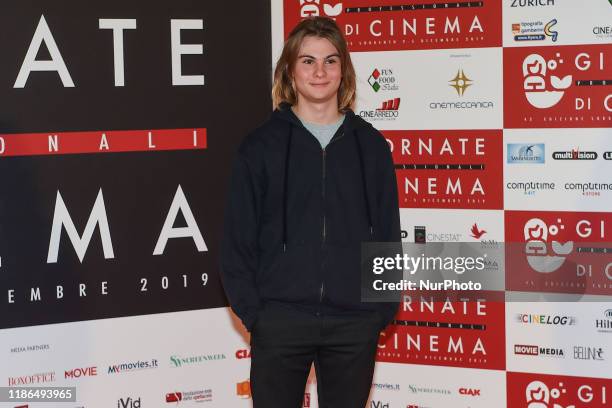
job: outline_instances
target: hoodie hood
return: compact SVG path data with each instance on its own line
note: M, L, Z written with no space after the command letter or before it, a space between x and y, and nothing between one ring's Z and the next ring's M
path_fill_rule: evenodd
M303 124L293 111L290 104L286 102L282 102L276 110L272 114L272 118L288 122L298 127L303 127ZM344 112L345 116L345 119L342 125L344 129L345 134L350 134L354 130L366 127L372 127L372 125L357 115L350 109Z

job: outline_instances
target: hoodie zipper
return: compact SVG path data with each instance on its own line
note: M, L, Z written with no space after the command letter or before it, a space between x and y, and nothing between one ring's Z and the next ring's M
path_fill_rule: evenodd
M327 147L344 136L344 130L337 138L331 140L326 147L322 147L322 191L323 211L322 224L323 222L322 233L322 243L321 247L324 248L326 241L326 214L325 210L326 188L326 151ZM322 303L324 294L324 281L322 276L321 281L319 302ZM325 261L323 253L321 264L321 269L323 273Z
M326 148L322 148L322 193L323 215L322 220L323 224L322 231L322 243L321 245L323 251L326 239L326 217L325 204L325 200L326 168ZM322 275L321 280L320 293L319 302L322 303L324 292L324 280ZM321 269L323 273L325 260L324 259L324 251L321 260Z

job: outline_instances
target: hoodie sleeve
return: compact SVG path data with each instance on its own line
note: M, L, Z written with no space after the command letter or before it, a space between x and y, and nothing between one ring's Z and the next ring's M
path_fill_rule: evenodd
M260 299L255 282L255 278L259 262L258 237L259 216L262 199L262 192L261 183L243 152L239 151L233 163L232 173L226 205L223 236L221 246L221 276L223 285L231 306L233 310L242 321L249 332L254 325L260 305Z
M382 242L401 242L401 232L396 174L391 152L387 142L385 140L383 151L378 162L378 175L377 192L378 212L377 216L378 226L378 240ZM384 136L380 135L384 142Z
M389 146L384 137L381 135L384 144L377 166L377 175L378 179L377 188L377 193L378 211L376 215L377 229L377 241L382 242L387 242L398 243L397 251L401 251L401 232L396 174L392 156ZM398 306L398 302L391 302L387 303L380 303L380 311L384 319L384 327L388 325L393 319L397 311Z

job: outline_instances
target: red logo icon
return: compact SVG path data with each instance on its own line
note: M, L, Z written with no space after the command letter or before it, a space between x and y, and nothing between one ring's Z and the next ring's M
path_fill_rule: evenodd
M479 229L476 223L474 223L470 231L471 231L471 236L476 239L478 239L487 232L484 230L479 230Z
M173 392L175 393L170 393L166 394L166 402L170 403L183 401L182 400L183 398L181 392Z
M386 101L383 102L381 107L376 109L377 111L381 111L391 110L395 111L398 110L400 102L400 98L396 98Z
M241 349L236 351L235 356L238 360L239 359L251 358L251 351L246 349Z
M242 382L237 383L236 390L237 394L240 398L247 399L251 398L251 391L250 382L251 381L247 380Z

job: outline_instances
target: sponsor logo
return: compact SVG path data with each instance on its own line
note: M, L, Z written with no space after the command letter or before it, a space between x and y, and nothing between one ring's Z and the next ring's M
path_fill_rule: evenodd
M390 406L391 405L387 402L385 402L378 400L371 400L370 407L373 408L389 408Z
M593 26L592 31L595 36L599 39L608 39L612 38L612 26Z
M189 365L205 363L206 362L226 359L225 354L209 354L207 355L200 355L184 357L174 355L170 357L171 367L181 367Z
M572 326L576 324L576 318L572 316L558 315L550 315L528 314L518 314L517 319L519 323L527 324L544 325L567 326Z
M504 127L509 128L563 128L605 127L612 122L612 95L610 91L612 84L608 75L610 50L600 45L568 45L553 47L542 46L537 49L520 47L512 47L504 49L504 100L506 105L514 108L504 111Z
M555 0L512 0L511 7L531 7L550 6L554 6L555 4Z
M461 242L463 234L459 233L426 233L426 230L424 226L415 226L415 243L436 242ZM419 241L416 240L419 239Z
M557 19L553 19L546 23L542 21L534 21L515 23L512 24L512 33L513 31L515 41L542 41L551 38L552 42L556 42L558 38L558 32L553 28L557 23Z
M460 233L454 233L446 232L438 233L426 232L426 226L414 226L414 243L439 242L464 242L465 240L464 234ZM487 234L487 230L481 229L475 222L470 229L470 237L480 241L483 245L483 247L495 247L498 243L497 241L480 239L483 235ZM402 238L407 238L407 232L403 230Z
M524 195L530 196L534 196L539 191L551 191L555 190L555 182L508 182L505 187L509 190L522 190Z
M534 107L540 109L546 109L555 106L563 97L566 89L572 85L572 75L568 75L561 78L555 75L551 75L547 78L548 72L552 72L561 64L566 62L558 55L554 58L547 61L544 57L538 54L529 54L523 61L522 67L524 80L523 84L525 95L529 103Z
M585 151L581 151L577 148L570 151L563 151L553 152L552 156L554 160L593 160L597 159L598 155L596 152Z
M83 377L93 376L97 376L97 369L96 365L91 367L81 368L77 368L66 371L65 372L65 379L73 379Z
M8 387L27 385L47 383L56 381L55 372L47 372L45 373L40 373L29 375L13 377L8 377Z
M458 96L463 96L463 95L468 87L471 86L473 81L471 80L464 74L463 70L459 70L456 75L453 79L449 81L449 85L454 88L457 92Z
M238 360L239 359L251 358L251 351L247 349L241 349L236 351L235 356Z
M117 408L141 408L141 397L135 398L131 397L128 397L124 398L120 398L117 403Z
M480 389L465 388L461 387L463 388L459 388L459 394L461 395L476 396L480 396Z
M524 224L525 252L527 260L532 269L540 273L550 273L559 269L573 249L573 241L562 243L553 239L565 226L559 220L559 224L547 225L542 219L536 218L531 218ZM549 233L551 238L550 249L552 253L548 249Z
M511 164L526 163L532 163L541 164L545 163L545 145L542 143L537 143L533 144L507 144L507 163Z
M470 236L476 239L480 239L487 231L483 230L480 230L477 224L478 223L474 223L471 228L470 233L471 231L471 235Z
M167 403L176 403L188 401L201 402L209 402L213 400L212 389L202 389L200 390L186 391L166 393L165 399Z
M604 357L603 356L604 352L603 348L599 347L575 346L574 347L574 359L581 360L588 360L603 361Z
M601 192L612 191L612 183L581 182L568 182L564 184L564 189L571 191L578 191L582 196L591 197L597 197L601 196Z
M497 261L489 259L484 260L484 271L487 272L495 272L499 271L499 265ZM491 246L492 248L493 246L498 244L495 244Z
M560 293L607 294L612 286L612 266L607 255L612 253L607 225L610 220L610 213L558 212L519 212L510 211L505 213L506 251L508 290Z
M429 102L429 109L436 110L443 109L441 110L454 109L487 109L495 107L493 101L465 101L461 100L462 101ZM455 89L458 97L462 98L465 94L467 88L475 84L475 81L469 78L462 69L459 69L453 79L449 80L449 86Z
M599 333L612 333L612 309L608 309L603 312L604 318L602 319L596 319L595 322L595 327Z
M375 68L368 78L368 83L375 92L384 91L395 91L399 90L398 82L393 70L390 68L380 68L382 69Z
M539 354L539 350L538 346L522 345L515 345L514 348L514 354L523 355L531 355L536 356Z
M243 399L247 399L251 398L251 391L250 382L249 380L245 380L236 384L236 393L238 397Z
M452 395L452 391L450 389L446 389L434 387L425 387L409 384L408 389L410 393L419 395L422 394L448 395Z
M603 153L602 157L606 160L612 160L612 151L607 151Z
M108 366L108 374L112 374L135 371L158 368L158 359L153 359L148 361L142 361L126 362L112 365Z
M20 346L12 347L10 350L11 353L21 353L28 352L45 351L49 351L50 349L50 345L48 344L41 344L39 345L34 345Z
M383 101L379 107L374 110L361 110L359 113L360 116L371 121L376 121L381 120L385 121L398 119L399 113L400 98L396 98L392 99Z
M518 344L514 346L514 355L537 356L553 357L564 358L565 353L563 349L559 348L542 347L535 345L520 345Z
M394 391L400 391L401 386L399 385L401 384L380 383L372 383L372 388L377 389L375 390Z
M183 400L183 398L182 393L178 392L172 392L174 393L170 393L166 394L166 402L171 403L175 402L179 402Z
M400 98L394 98L394 99L383 101L381 107L380 107L375 110L380 111L395 111L399 110Z
M492 249L499 248L499 242L494 239L480 239L487 234L486 230L480 228L476 222L470 227L470 237L480 241L481 247L483 249ZM490 271L497 270L497 264L494 260L490 259L485 259L485 270Z
M426 233L426 227L424 226L415 226L414 229L414 242L417 243L425 243L427 242Z

